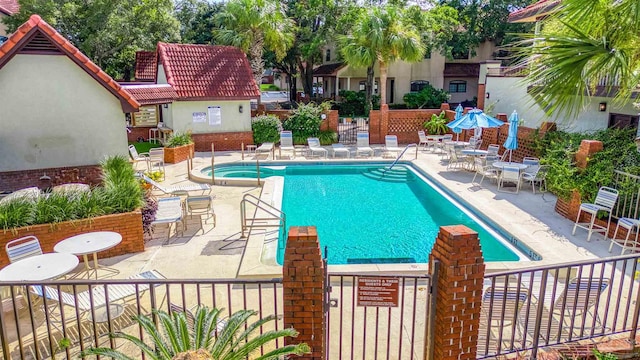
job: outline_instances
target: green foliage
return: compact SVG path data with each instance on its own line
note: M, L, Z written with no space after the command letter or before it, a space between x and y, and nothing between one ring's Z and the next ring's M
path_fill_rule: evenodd
M341 116L368 116L368 114L365 114L366 100L366 93L359 91L339 90L339 96L341 101L337 103L337 107L339 112Z
M338 135L336 132L329 130L324 130L319 133L318 137L320 141L321 145L330 145L338 142Z
M189 131L182 133L178 132L174 134L169 138L165 144L166 147L172 148L191 144L193 142L190 131Z
M635 131L627 129L607 129L592 134L568 133L559 131L546 133L544 138L534 141L534 147L540 155L542 163L550 166L546 177L548 189L561 198L568 199L573 190L577 190L584 201L593 201L598 190L602 186L609 186L613 185L614 170L619 170L631 173L636 175L640 174L640 156L633 141L635 136ZM603 150L594 154L592 158L588 158L588 166L583 170L575 167L574 158L581 141L586 139L598 140L603 142Z
M248 323L251 317L258 313L251 310L241 310L222 320L222 310L199 307L194 315L194 324L190 325L184 312L173 312L169 314L163 311L153 310L153 314L159 318L157 327L150 316L138 315L134 318L153 342L152 347L136 337L122 332L112 334L113 338L126 340L140 349L151 360L169 360L181 353L200 349L207 350L213 359L222 360L238 360L247 358L253 353L264 346L270 349L275 340L287 337L295 337L299 334L293 328L267 331L261 334L259 332L266 323L275 320L275 316L269 316L252 323ZM311 352L308 345L303 343L294 345L285 345L261 355L259 359L281 359L293 354L300 355ZM90 355L104 356L119 359L133 359L126 355L110 348L89 348L81 353L81 357L85 358ZM224 327L219 331L215 328L224 321Z
M597 349L593 349L593 353L596 359L599 360L618 360L619 358L615 354L609 353L603 353L601 352Z
M5 19L10 33L27 20L31 14L38 14L78 48L95 63L113 77L129 80L133 74L135 59L135 51L143 49L155 49L158 42L175 42L179 40L179 23L173 15L174 8L172 0L138 0L133 2L126 0L20 0L20 8L18 13Z
M260 90L263 91L280 91L280 88L277 86L273 84L261 84L260 86Z
M138 154L144 153L148 153L151 148L163 147L162 146L162 145L158 143L144 142L130 142L129 145L134 145Z
M426 129L429 134L436 135L444 134L448 131L448 127L446 125L448 121L445 111L443 111L438 115L433 114L430 120L428 120L423 123L423 127Z
M409 109L420 109L424 108L431 109L439 109L441 105L449 100L449 93L441 89L437 89L429 84L419 92L411 92L404 95L403 100Z
M252 127L254 142L256 144L261 144L267 142L277 143L280 138L280 132L282 128L280 120L274 115L261 115L254 118L252 122Z
M282 124L283 130L291 130L295 140L297 138L304 138L306 144L306 138L311 137L318 137L320 133L320 125L322 121L321 117L322 113L326 111L330 106L329 102L318 105L312 103L307 104L301 104L297 109L293 110L291 114Z
M116 156L107 159L102 163L103 177L103 186L94 188L87 192L51 193L46 196L41 196L36 200L18 199L0 204L0 227L5 230L13 228L46 223L57 223L65 221L85 219L108 214L127 212L139 208L144 204L142 190L135 176L133 168L125 156Z
M215 43L213 39L213 30L215 27L214 16L221 11L223 4L218 2L211 2L204 0L177 0L176 5L175 15L180 24L180 35L182 43L205 44L211 44Z

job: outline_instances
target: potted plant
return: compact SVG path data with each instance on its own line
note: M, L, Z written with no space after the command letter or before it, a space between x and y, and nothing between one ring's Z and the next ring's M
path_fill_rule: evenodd
M191 132L188 131L183 133L176 133L169 138L165 145L164 159L165 163L177 163L185 160L192 156L194 152L194 145L193 141L191 137Z
M427 132L431 135L440 135L448 132L446 113L443 110L439 115L433 114L430 120L424 121L423 126Z

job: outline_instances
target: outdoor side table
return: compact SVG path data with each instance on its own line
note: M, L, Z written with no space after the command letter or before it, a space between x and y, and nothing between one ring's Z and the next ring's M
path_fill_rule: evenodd
M0 281L8 282L27 281L33 282L54 279L67 274L77 267L79 261L77 257L71 254L63 253L47 253L41 255L31 256L10 264L0 270Z
M97 253L114 247L121 243L122 237L119 233L107 231L101 231L97 232L93 232L85 233L70 237L61 241L54 246L54 252L72 254L74 255L83 256L84 260L85 270L89 273L91 269L89 263L88 254L93 254L94 266L93 270L96 270L96 279L97 277L97 271L99 267Z

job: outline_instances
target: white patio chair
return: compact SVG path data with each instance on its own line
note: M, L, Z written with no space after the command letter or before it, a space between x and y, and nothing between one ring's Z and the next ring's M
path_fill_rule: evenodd
M165 179L165 175L166 171L164 159L164 147L159 147L157 148L153 148L149 150L149 167L150 171L153 170L154 166L157 166L159 171L162 171L163 180Z
M397 137L396 135L386 135L385 138L384 154L388 154L395 153L394 158L398 156L403 149L402 148L398 146L398 142Z
M290 131L281 131L280 136L279 157L282 157L282 152L290 152L291 154L291 159L295 158L295 148L293 143L293 139L292 132Z
M527 182L531 184L533 193L535 194L535 187L536 183L539 184L539 188L542 192L546 191L546 176L548 172L549 166L545 165L539 166L533 165L523 171L522 176L522 182Z
M360 155L374 156L375 152L374 152L373 148L370 147L369 137L369 133L367 132L358 132L357 134L356 153L356 157Z
M195 196L190 196L188 195L185 201L185 207L188 215L192 218L194 214L199 215L200 224L200 228L204 233L202 215L205 215L204 222L205 224L208 218L212 218L214 227L216 226L216 215L213 208L211 196L207 195Z
M491 165L491 163L487 163L487 160L482 158L476 157L475 159L474 157L475 169L476 172L472 180L472 184L478 175L482 176L480 180L479 185L481 185L485 177L497 180L498 172L496 168Z
M628 250L632 251L636 251L640 250L640 244L638 241L638 234L640 231L640 220L629 218L623 217L618 219L617 225L612 238L611 239L611 243L609 248L609 252L612 252L613 246L616 245L622 247L621 254L622 256ZM626 236L624 241L617 239L617 234L620 227L624 228L626 231ZM629 242L629 237L635 231L635 239L630 241Z
M446 155L447 153L446 146L447 148L448 143L452 142L453 138L453 135L451 134L445 134L438 144L437 143L437 148L440 149L441 153L441 155Z
M164 186L153 180L147 176L143 174L138 174L142 179L156 188L166 194L173 195L181 194L181 193L193 191L206 191L211 192L211 187L209 184L195 183L191 183L180 185L168 186Z
M539 158L535 157L524 157L523 160L523 164L531 166L539 165L540 163L540 162Z
M169 224L167 240L171 237L172 224L176 224L176 236L178 229L178 225L181 225L181 237L184 233L185 227L184 216L184 211L182 207L182 201L180 197L170 197L166 198L162 198L158 200L158 207L155 215L155 219L150 223L153 231L156 225L163 224Z
M28 257L39 255L43 254L41 246L39 241L37 237L31 235L12 240L6 243L5 248L7 255L11 264Z
M131 157L134 164L134 169L138 170L137 169L136 167L139 162L144 162L148 171L150 170L149 159L149 153L138 153L134 145L129 145L128 149Z
M308 149L309 155L312 156L319 154L325 158L325 160L328 156L328 150L322 147L318 138L312 137L308 138L307 137Z
M487 149L487 156L489 156L493 155L497 156L499 153L500 146L496 144L490 144Z
M602 232L606 240L607 239L613 208L617 202L618 194L618 190L608 187L601 187L598 192L594 203L581 203L574 226L572 231L572 235L575 235L576 229L579 227L588 231L587 241L589 242L593 232ZM595 220L598 212L604 212L608 213L607 226L605 227L595 224ZM590 221L585 223L579 222L582 213L590 214Z
M449 159L447 167L447 170L454 169L464 168L464 165L467 163L466 156L461 153L459 148L458 148L454 146L447 147L447 148L449 152Z
M502 170L498 179L498 191L505 192L511 192L517 194L519 190L521 183L520 169L518 167L508 166L503 166ZM505 186L503 185L506 183L511 183L515 184L515 191L508 191L504 190Z
M433 144L433 142L429 141L428 137L426 135L425 131L421 131L418 131L419 141L418 146L420 147L421 145L426 152L427 148Z

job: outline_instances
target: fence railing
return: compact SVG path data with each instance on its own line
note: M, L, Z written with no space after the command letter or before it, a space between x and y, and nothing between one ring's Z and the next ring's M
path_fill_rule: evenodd
M640 309L640 254L630 255L584 262L542 267L526 270L503 272L486 275L482 303L481 324L478 345L478 358L489 358L510 353L531 351L531 358L536 359L539 348L620 333L630 332L629 339L635 339Z
M627 217L637 219L640 214L640 176L635 175L621 171L615 170L614 175L614 179L612 187L618 190L619 192L618 200L614 209L613 216L618 218L623 217Z
M240 310L254 310L259 314L249 322L271 315L276 317L275 321L269 322L260 327L259 333L283 328L282 311L283 298L280 279L266 280L242 280L238 279L224 280L135 280L70 280L41 282L36 284L16 283L3 283L0 299L3 308L0 314L0 323L2 324L0 358L11 359L77 358L81 350L96 346L115 348L122 345L122 340L111 339L108 334L115 331L121 331L148 341L151 340L132 318L140 314L150 315L153 308L169 312L184 309L193 311L199 304L210 307L223 308L224 318ZM116 298L121 286L134 286L131 296L118 301L110 301L109 298ZM34 294L34 288L48 286L47 301ZM137 349L127 348L131 357L144 359L144 354ZM106 298L102 306L90 306L99 302L100 295ZM261 349L260 353L265 353L272 349ZM276 346L282 346L281 340Z

